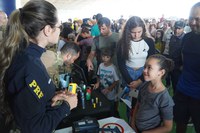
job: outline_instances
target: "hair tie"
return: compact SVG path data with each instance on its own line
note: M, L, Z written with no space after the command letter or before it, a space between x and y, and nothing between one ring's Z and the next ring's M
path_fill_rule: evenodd
M19 18L22 23L22 12L23 12L22 8L19 8Z
M22 12L22 8L19 8L20 15Z

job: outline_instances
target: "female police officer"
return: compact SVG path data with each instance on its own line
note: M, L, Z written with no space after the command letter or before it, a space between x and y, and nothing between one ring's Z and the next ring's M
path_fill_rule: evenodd
M3 41L0 46L0 68L1 66L0 75L0 87L1 85L0 92L1 97L0 101L1 105L0 107L1 111L8 116L12 116L13 115L17 124L20 128L23 133L48 133L52 132L63 118L71 112L69 111L77 106L77 95L67 95L63 92L55 93L55 86L52 82L45 68L40 59L41 55L45 50L46 45L52 45L58 42L60 31L60 22L58 21L56 8L53 5L46 1L35 1L29 1L23 8L14 11L11 15L9 19L8 25L5 37ZM59 100L65 101L59 106L55 106L55 102Z

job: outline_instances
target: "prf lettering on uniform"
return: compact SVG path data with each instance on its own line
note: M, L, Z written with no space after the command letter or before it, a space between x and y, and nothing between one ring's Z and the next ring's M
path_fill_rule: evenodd
M37 95L39 99L43 97L44 96L43 93L35 80L33 80L32 83L29 84L30 87L35 89L33 90L36 95Z

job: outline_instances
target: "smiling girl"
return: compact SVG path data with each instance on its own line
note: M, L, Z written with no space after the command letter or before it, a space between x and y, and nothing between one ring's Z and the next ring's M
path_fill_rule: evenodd
M162 55L156 54L149 57L146 62L145 65L143 73L145 82L141 85L138 97L138 101L137 101L132 120L131 125L137 132L148 133L163 133L170 132L172 128L173 122L173 109L174 103L166 88L162 82L162 79L166 76L168 72L172 70L174 65L172 60L168 59Z

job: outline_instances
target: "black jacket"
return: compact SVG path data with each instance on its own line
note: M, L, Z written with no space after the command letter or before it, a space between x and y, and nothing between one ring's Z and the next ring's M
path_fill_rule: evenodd
M174 35L170 38L169 49L169 58L173 60L175 65L175 68L179 68L182 64L182 57L181 53L183 48L182 41L182 40L185 35L185 33L184 33L179 37L178 37Z

